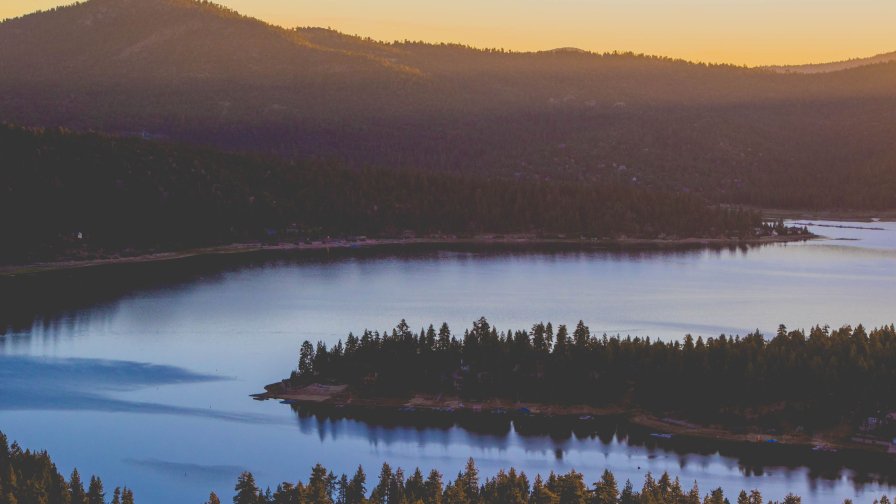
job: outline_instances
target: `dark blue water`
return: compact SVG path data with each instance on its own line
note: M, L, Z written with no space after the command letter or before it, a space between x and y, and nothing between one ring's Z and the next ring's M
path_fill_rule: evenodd
M251 469L265 485L306 477L312 464L320 462L337 471L352 471L361 463L374 475L383 461L404 467L438 468L451 477L473 455L485 475L512 465L531 473L577 469L593 480L606 468L640 485L644 473L668 471L688 484L699 479L705 491L720 485L728 491L759 487L768 499L797 491L810 502L870 501L884 491L896 492L865 471L776 466L776 460L749 460L715 452L687 454L614 436L557 439L546 436L472 433L457 427L449 429L387 428L353 421L298 418L287 405L249 400L248 395L281 378L294 368L301 339L336 340L351 331L392 328L403 317L415 328L444 321L459 331L483 314L500 328L526 328L539 321L573 324L583 318L593 331L672 338L685 335L743 334L758 328L772 334L780 322L794 329L819 323L880 325L893 322L892 286L896 284L896 224L878 223L885 231L827 228L813 229L837 239L745 249L662 252L556 252L432 251L307 257L234 263L97 294L102 278L83 277L83 296L46 291L48 307L1 314L16 322L0 339L0 429L27 448L49 450L61 469L102 474L107 486L127 485L135 489L140 503L203 502L211 489L228 496L239 471Z

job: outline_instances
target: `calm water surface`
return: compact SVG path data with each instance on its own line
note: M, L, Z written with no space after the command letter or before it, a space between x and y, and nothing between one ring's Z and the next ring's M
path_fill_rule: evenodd
M896 283L896 223L854 223L883 230L812 227L828 240L745 249L660 252L475 252L455 250L353 254L244 262L204 268L201 274L161 276L154 281L89 297L82 292L97 292L103 279L81 276L75 297L46 288L49 307L33 310L14 303L0 309L0 327L8 327L0 338L0 429L27 448L48 449L63 472L99 473L110 487L123 483L135 489L140 504L202 503L212 489L229 498L238 472L251 469L265 486L306 477L314 462L349 473L362 463L372 479L383 461L406 468L437 468L451 478L472 455L486 476L512 464L530 474L577 469L593 482L606 467L640 487L644 473L668 471L690 485L697 478L704 492L719 485L729 492L758 486L769 499L793 491L814 503L838 503L847 497L870 503L873 495L896 492L877 475L833 468L777 467L768 460L749 460L718 453L686 454L617 436L556 438L510 434L477 434L461 429L388 428L354 421L298 418L287 405L248 399L265 384L283 378L295 366L298 343L304 339L334 341L352 331L392 328L403 317L415 328L446 321L460 332L481 315L502 329L529 327L537 321L574 324L581 318L597 333L676 338L685 335L743 334L758 328L770 335L781 322L790 328L863 323L869 327L896 321L891 294Z

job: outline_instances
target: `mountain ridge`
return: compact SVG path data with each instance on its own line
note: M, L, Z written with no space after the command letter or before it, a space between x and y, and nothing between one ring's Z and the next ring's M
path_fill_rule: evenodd
M208 0L83 0L53 8L36 11L19 16L0 20L0 24L12 23L27 20L44 15L55 14L81 8L95 8L105 10L126 5L153 6L157 9L163 7L197 11L214 14L220 17L255 23L269 29L294 36L308 31L330 32L342 37L362 40L370 45L366 49L371 49L373 45L386 46L389 42L339 32L330 28L314 27L284 27L243 14L236 10ZM856 57L845 60L829 62L785 65L769 65L747 66L725 63L714 63L644 54L637 55L650 59L665 60L717 67L747 68L777 72L808 73L823 73L879 63L884 63L896 60L896 51L882 53L868 57ZM597 56L624 55L636 55L629 51L596 52L575 47L558 47L551 49L528 51L501 50L497 52L521 55L552 54L577 54ZM475 51L491 52L495 49L480 48L453 43L433 43L413 42L405 40L404 43L417 44L442 47L461 47ZM303 40L299 43L308 43Z
M431 44L407 41L390 44L322 28L281 28L214 3L191 0L90 0L9 20L0 23L0 67L10 79L51 82L61 76L72 78L90 77L106 84L138 78L143 81L184 82L193 79L245 82L272 80L285 83L338 76L342 83L349 79L388 81L405 78L430 79L463 78L474 73L481 75L509 75L513 79L536 77L541 80L572 78L579 76L629 78L651 78L650 72L667 72L667 76L690 74L691 86L703 79L754 79L753 88L771 98L799 87L805 88L807 82L768 75L783 73L769 68L751 68L690 62L678 59L628 53L594 53L571 47L535 52L513 52L479 49L457 44ZM797 95L831 94L821 85L793 91ZM704 92L720 96L716 90L708 87ZM618 84L620 89L632 88L627 82ZM495 82L499 87L508 88L508 82ZM736 100L729 90L723 93Z
M883 53L868 57L851 58L844 60L822 63L803 64L793 65L773 65L761 67L772 71L786 73L826 73L835 72L853 69L871 65L884 64L896 61L896 51Z
M346 73L369 70L366 66L393 66L389 62L376 60L368 55L358 55L318 46L302 38L297 32L283 29L212 3L187 0L91 0L48 11L39 12L0 23L0 41L6 47L19 49L4 51L0 63L20 70L29 62L34 72L32 78L53 79L60 70L82 75L105 63L104 79L126 78L129 73L142 72L141 78L154 77L164 80L172 77L163 73L152 74L153 69L179 70L186 77L212 77L233 79L241 73L255 73L257 77L299 77L298 69L315 69L324 73ZM181 61L180 66L169 67L177 60L170 55L177 55ZM41 55L41 59L32 58L35 52Z
M523 53L407 41L384 43L323 28L283 29L212 4L181 0L92 0L83 3L0 23L0 120L27 126L46 126L148 136L296 160L317 159L357 168L372 167L446 172L536 180L620 181L667 190L699 193L711 201L788 207L822 205L896 207L896 197L887 188L896 183L896 123L896 61L826 73L782 73L767 69L705 64L627 53L599 54L566 50ZM871 195L854 180L859 173L880 181Z

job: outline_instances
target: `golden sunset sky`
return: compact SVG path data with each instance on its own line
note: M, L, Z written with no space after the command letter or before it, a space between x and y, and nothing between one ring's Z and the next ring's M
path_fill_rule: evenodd
M896 0L437 0L218 0L223 5L282 26L321 26L383 40L407 39L434 42L458 42L480 47L500 47L517 50L538 50L569 46L600 52L618 50L669 56L698 61L753 65L813 63L863 57L896 50ZM0 0L0 18L14 17L38 10L71 3L51 0Z

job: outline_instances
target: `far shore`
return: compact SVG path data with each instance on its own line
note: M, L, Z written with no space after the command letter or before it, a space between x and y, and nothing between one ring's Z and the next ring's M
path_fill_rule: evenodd
M285 380L264 387L266 392L252 395L257 400L279 400L285 403L315 409L349 410L362 419L367 415L390 415L395 418L413 415L423 419L452 420L471 415L486 421L490 418L529 421L548 428L554 423L574 428L604 419L623 418L630 424L643 429L659 442L685 441L744 446L793 448L820 454L853 454L876 455L887 461L896 462L896 455L888 443L845 436L841 433L831 432L808 434L799 432L779 433L737 433L719 426L706 426L667 416L658 416L638 409L615 405L598 407L581 404L571 405L519 402L506 399L486 399L474 400L444 395L414 394L408 397L370 397L354 393L347 385L329 384L313 384L302 386L292 386Z
M862 222L866 223L879 222L896 222L896 210L876 211L848 210L849 211L825 210L815 210L771 209L764 208L762 209L753 209L761 211L765 219L806 220L836 221L845 222Z
M749 238L695 238L651 239L629 238L601 239L542 238L531 235L482 235L468 238L448 237L346 239L321 240L312 242L239 243L169 252L139 253L132 255L113 255L96 258L63 260L0 266L0 276L13 276L111 265L162 262L202 256L266 252L317 251L335 249L381 248L398 246L405 247L420 245L449 245L486 246L490 245L541 246L566 246L599 249L647 249L745 246L803 241L820 237L811 235L766 236Z

